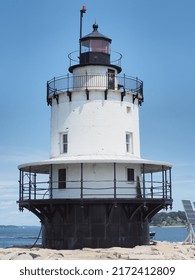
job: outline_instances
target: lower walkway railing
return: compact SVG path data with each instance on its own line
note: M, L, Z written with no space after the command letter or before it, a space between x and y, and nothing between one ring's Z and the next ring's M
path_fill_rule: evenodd
M148 198L153 199L172 199L171 188L170 182L152 181L138 181L130 182L118 180L84 180L81 182L80 180L76 181L34 181L32 178L27 181L19 181L20 186L19 189L19 201L29 200L46 199L75 199L108 198L113 198L117 199L121 198L132 199L144 199ZM58 188L59 185L64 185L64 188Z

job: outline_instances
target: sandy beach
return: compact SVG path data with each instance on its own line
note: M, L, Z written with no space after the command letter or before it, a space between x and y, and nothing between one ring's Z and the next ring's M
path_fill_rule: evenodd
M105 249L98 248L96 249L84 248L80 250L62 250L46 249L37 247L31 248L15 248L17 247L9 248L4 248L0 249L0 260L99 260L115 260L119 259L130 260L190 260L195 259L195 245L190 244L163 242L156 242L147 246L137 246L133 248L122 248L116 247Z

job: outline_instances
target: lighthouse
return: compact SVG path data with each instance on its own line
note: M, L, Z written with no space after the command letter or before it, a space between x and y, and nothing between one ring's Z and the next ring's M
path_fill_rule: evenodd
M85 247L95 248L124 247L132 247L149 243L149 223L151 219L158 211L172 206L171 164L154 160L148 160L141 158L140 149L139 110L144 100L143 91L143 82L139 78L130 76L122 72L121 62L122 54L111 51L112 39L100 33L98 23L94 23L91 33L82 37L82 28L80 34L80 50L68 55L70 63L67 75L55 77L47 82L47 103L51 109L50 144L51 142L50 158L42 161L19 165L19 195L18 204L21 211L27 209L37 216L42 226L42 244L44 248L67 249L77 249ZM81 20L85 9L84 7L81 11Z

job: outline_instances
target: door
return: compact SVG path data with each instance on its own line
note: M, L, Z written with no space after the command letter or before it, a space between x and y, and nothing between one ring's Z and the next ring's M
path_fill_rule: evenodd
M108 69L108 89L115 89L115 71L111 69Z

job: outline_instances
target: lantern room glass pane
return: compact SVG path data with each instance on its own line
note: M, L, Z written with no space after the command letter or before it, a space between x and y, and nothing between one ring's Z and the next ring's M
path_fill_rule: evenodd
M91 40L91 51L94 52L101 52L101 41L99 40Z
M110 43L106 41L103 41L102 39L102 49L104 53L106 53L110 54Z
M90 50L90 40L88 40L81 43L81 52L83 53L91 51Z
M91 48L90 48L92 52L99 52L108 53L110 52L109 47L109 42L108 42L104 40L91 40Z
M82 53L89 52L98 52L110 54L110 43L107 41L99 39L91 39L89 40L83 41L81 44L81 51Z

